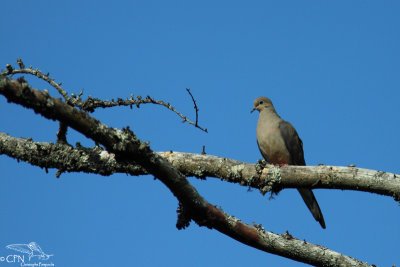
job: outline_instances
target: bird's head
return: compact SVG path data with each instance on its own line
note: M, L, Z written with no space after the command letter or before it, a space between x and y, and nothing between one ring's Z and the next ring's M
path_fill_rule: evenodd
M274 110L273 104L272 103L270 99L266 97L259 97L254 100L254 106L252 110L250 111L252 112L256 110L260 111L259 112L264 109L268 109L272 108Z

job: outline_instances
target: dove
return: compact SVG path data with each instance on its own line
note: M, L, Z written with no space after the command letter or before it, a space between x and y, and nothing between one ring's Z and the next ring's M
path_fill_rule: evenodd
M304 157L303 147L303 143L294 127L288 122L282 119L277 113L270 99L266 97L258 97L254 102L254 108L250 111L252 112L256 110L259 111L259 115L256 132L258 146L261 153L265 160L272 164L281 166L288 165L295 165L304 166L306 165ZM311 212L315 220L319 222L322 228L326 228L325 222L320 208L314 194L311 189L305 188L297 188L306 205Z

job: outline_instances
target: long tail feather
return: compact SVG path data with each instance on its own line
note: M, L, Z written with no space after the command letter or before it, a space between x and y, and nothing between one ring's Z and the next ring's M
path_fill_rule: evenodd
M298 188L298 190L308 208L311 212L314 218L320 223L321 227L325 229L326 228L323 216L320 208L314 194L311 189L303 188Z

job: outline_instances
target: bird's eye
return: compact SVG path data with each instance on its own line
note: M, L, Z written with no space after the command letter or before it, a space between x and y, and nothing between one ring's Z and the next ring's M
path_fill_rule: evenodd
M259 103L260 105L264 103L265 102L261 100Z

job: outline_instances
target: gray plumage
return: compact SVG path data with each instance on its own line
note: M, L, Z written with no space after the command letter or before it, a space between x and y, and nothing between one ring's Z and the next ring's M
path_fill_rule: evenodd
M271 100L265 97L259 97L254 102L254 107L252 111L257 110L260 112L256 131L257 137L257 143L262 155L267 162L277 165L298 165L302 166L306 165L305 162L303 148L303 144L294 127L289 122L282 120L276 112ZM326 227L322 213L312 190L305 188L297 188L304 201L314 217L324 229Z

